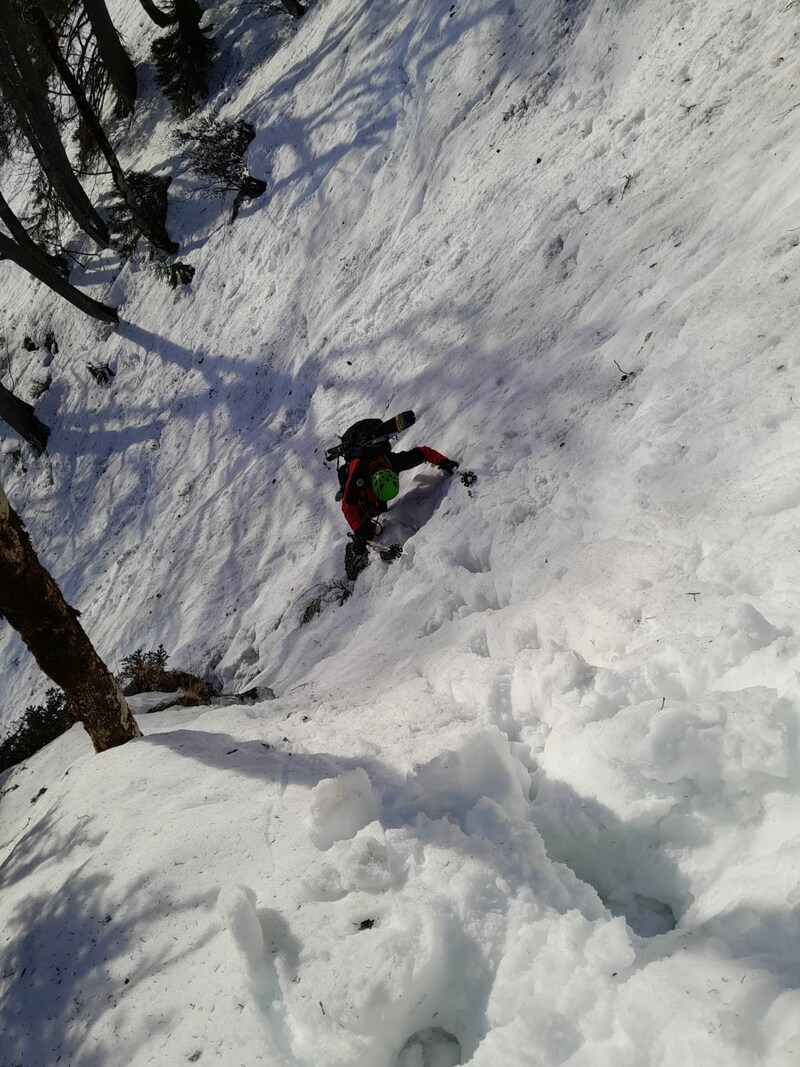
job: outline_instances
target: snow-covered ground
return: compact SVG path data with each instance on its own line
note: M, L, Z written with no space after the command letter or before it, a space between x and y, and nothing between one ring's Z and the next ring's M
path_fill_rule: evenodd
M145 738L96 757L80 726L6 777L0 808L0 1064L11 1066L216 1063L297 1067L638 1067L792 1065L800 1062L800 550L795 529L800 504L797 325L800 254L800 6L785 1L511 0L319 0L299 25L231 0L211 12L221 50L209 111L256 126L248 165L270 188L229 225L230 203L199 196L146 60L154 30L136 3L110 5L141 65L142 102L128 127L115 131L127 164L173 175L169 227L196 279L177 295L145 269L94 256L80 283L120 309L124 323L109 333L3 264L0 297L7 347L3 382L25 397L48 369L54 382L36 408L53 433L43 460L4 438L0 474L39 551L112 668L135 649L168 648L172 666L216 674L229 693L270 685L274 702L139 715ZM391 568L375 561L340 605L345 529L323 451L352 420L412 408L419 419L397 447L429 443L479 474L472 492L430 468L407 474L385 535L406 545ZM13 633L0 632L1 715L9 722L48 687ZM54 359L21 346L53 329L61 347ZM93 383L88 362L113 366L111 386Z

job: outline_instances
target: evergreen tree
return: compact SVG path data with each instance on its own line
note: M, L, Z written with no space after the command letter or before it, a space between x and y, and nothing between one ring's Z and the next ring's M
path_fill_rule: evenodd
M39 262L44 266L66 278L69 272L68 263L64 257L51 254L32 239L19 218L18 218L0 192L0 218L7 228L14 241L35 260Z
M105 223L94 208L76 176L63 145L48 98L45 80L28 51L29 31L13 4L6 4L0 22L0 89L13 110L20 130L29 143L42 168L46 172L63 204L81 228L103 247L108 245L108 231Z
M0 232L0 260L7 259L15 263L85 313L102 321L116 323L118 319L115 309L103 305L68 282L69 268L65 257L53 255L31 238L27 231L0 192L0 218L7 228L10 236ZM0 418L12 425L34 448L38 448L35 438L39 431L29 421L25 413L6 402L4 414L0 409Z
M175 21L174 12L165 12L154 3L153 0L140 0L141 5L154 23L163 28L165 28L170 25Z
M206 79L218 50L210 31L199 27L203 12L196 0L174 0L172 10L174 29L153 43L153 54L156 66L156 80L177 111L183 115L187 115L196 108L198 101L207 95L208 87Z
M47 265L39 258L35 258L31 253L4 234L0 233L0 260L7 259L21 267L38 280L42 282L59 295L87 314L99 320L116 324L118 320L118 315L115 309L98 302L68 282L63 274Z
M34 3L32 10L33 19L42 44L76 103L80 115L108 164L115 184L123 199L137 228L157 247L170 253L178 251L178 245L170 239L164 224L164 219L146 207L123 170L99 119L90 104L81 86L66 60L61 54L55 34L40 6Z
M117 95L119 111L123 117L132 112L136 100L137 86L135 69L122 44L110 16L104 0L83 0L84 9L89 19L102 61Z
M44 704L29 705L21 719L13 724L0 739L0 773L30 757L68 730L75 723L68 711L64 694L54 686L47 691Z

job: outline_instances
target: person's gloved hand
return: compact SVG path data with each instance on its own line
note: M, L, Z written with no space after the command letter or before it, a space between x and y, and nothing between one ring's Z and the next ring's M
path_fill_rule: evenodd
M450 459L446 459L438 465L439 469L450 475L454 474L459 466L458 462Z
M392 544L384 551L380 551L380 558L385 562L389 563L401 557L403 553L402 547L398 544Z

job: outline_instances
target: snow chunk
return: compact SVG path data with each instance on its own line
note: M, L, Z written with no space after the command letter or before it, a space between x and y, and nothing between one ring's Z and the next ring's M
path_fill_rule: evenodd
M265 949L263 933L256 910L256 893L250 888L240 884L224 887L218 896L217 909L223 926L228 930L241 953L249 971L253 971L263 966Z
M416 769L415 783L422 797L421 805L426 814L434 818L448 815L460 821L484 797L494 800L511 818L526 820L530 809L527 793L530 783L530 774L512 751L508 740L497 728L492 727L472 737L457 751L446 751Z
M320 850L327 850L337 841L353 838L358 831L378 818L380 805L366 772L361 767L334 778L321 781L312 790L309 818L311 839Z
M405 862L396 850L372 834L365 833L352 840L335 842L329 849L326 862L316 862L302 878L309 898L321 901L340 899L353 890L377 894L400 885L405 877Z

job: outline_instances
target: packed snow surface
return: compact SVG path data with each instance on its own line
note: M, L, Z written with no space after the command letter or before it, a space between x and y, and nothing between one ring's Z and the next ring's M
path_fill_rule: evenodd
M231 200L204 196L171 134L175 122L151 80L152 25L136 2L109 5L139 64L141 99L134 117L113 131L128 166L171 175L169 229L197 273L190 287L173 292L144 265L96 254L73 279L121 311L116 332L88 320L5 263L0 271L5 383L25 399L51 374L36 412L53 430L45 458L4 437L0 469L7 494L102 655L116 669L133 650L166 646L173 666L217 676L229 694L269 685L276 700L150 714L137 702L144 738L96 757L80 725L6 776L0 806L1 1064L24 1067L210 1063L296 1067L746 1067L800 1063L800 597L797 319L800 257L800 6L781 0L515 0L318 0L298 24L270 5L208 4L220 52L206 113L255 125L247 164L270 188L230 223ZM478 473L472 489L428 466L406 474L383 536L406 547L390 568L376 558L344 599L345 528L324 450L351 421L411 408L418 418L396 447L427 443ZM2 714L9 723L47 687L16 635L0 631ZM21 347L53 330L59 353ZM86 364L110 364L112 383L95 384Z

